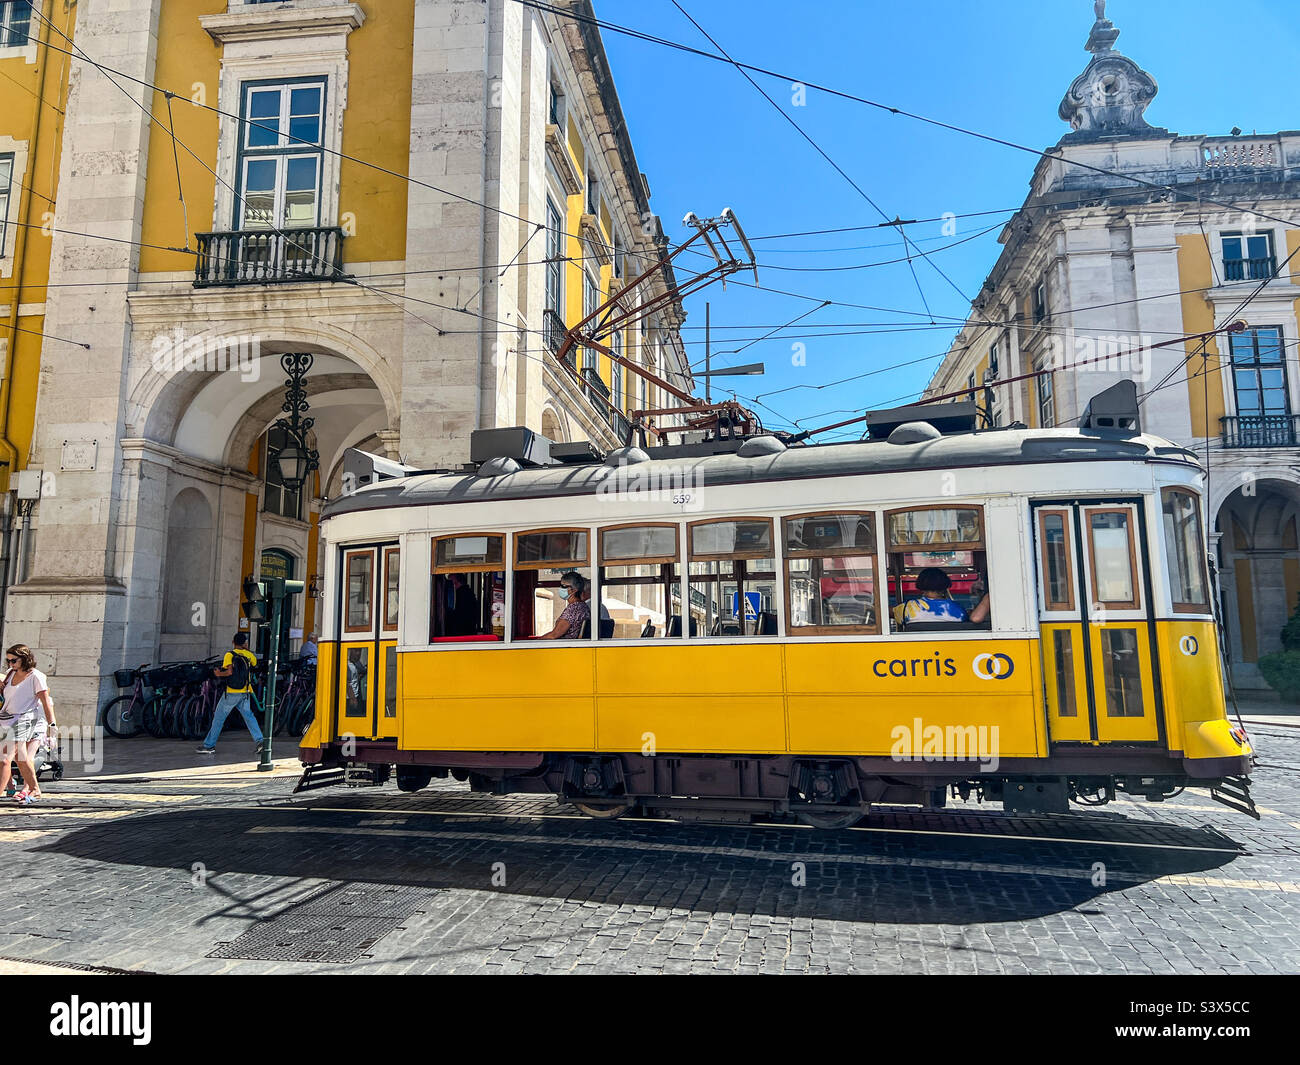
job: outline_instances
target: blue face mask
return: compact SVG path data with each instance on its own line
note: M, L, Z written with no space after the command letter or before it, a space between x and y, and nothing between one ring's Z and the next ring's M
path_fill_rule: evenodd
M566 600L570 597L571 591L568 587L562 587L560 590L560 597L565 600Z

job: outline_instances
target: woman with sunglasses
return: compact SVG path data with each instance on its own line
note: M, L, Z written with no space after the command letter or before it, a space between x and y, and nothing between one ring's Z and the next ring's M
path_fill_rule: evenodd
M3 680L3 704L0 708L0 789L9 795L12 769L11 761L16 759L25 786L14 797L21 806L40 801L41 795L34 759L49 726L56 724L46 676L36 668L35 656L27 645L15 644L6 651L5 660L7 671Z

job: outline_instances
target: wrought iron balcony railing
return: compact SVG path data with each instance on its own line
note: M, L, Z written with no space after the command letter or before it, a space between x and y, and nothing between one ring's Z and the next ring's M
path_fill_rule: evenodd
M1273 415L1229 416L1221 418L1223 448L1235 448L1293 447L1300 443L1300 415L1290 414Z
M1276 263L1273 255L1262 258L1236 259L1224 259L1224 281L1262 280L1274 277L1276 273Z
M556 311L546 307L543 313L543 325L544 341L549 351L553 354L558 354L563 344L566 332L566 327L562 318ZM568 355L568 363L573 366L576 353L572 348Z
M257 230L197 234L198 256L194 287L231 286L235 285L333 281L345 280L342 252L343 230L338 227L315 227L278 232Z

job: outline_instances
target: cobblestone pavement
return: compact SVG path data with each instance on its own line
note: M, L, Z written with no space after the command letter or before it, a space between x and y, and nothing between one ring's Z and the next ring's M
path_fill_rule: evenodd
M524 972L1231 973L1300 971L1300 729L1257 726L1251 729L1260 755L1253 793L1264 817L1258 823L1192 791L1164 804L1128 803L1061 817L1008 817L995 805L958 804L943 812L881 809L861 828L832 833L788 826L719 827L646 820L592 821L546 799L473 796L453 781L412 795L382 789L329 789L291 798L296 762L260 775L245 764L81 776L48 786L42 807L0 809L0 839L9 875L23 886L0 897L0 961L58 969L166 972Z

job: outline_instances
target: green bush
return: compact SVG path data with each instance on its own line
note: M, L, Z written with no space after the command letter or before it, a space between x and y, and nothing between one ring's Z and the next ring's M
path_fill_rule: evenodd
M1283 648L1288 651L1300 651L1300 603L1296 609L1282 629L1280 635Z
M1286 650L1272 653L1260 657L1258 667L1266 682L1286 701L1300 703L1300 650Z

